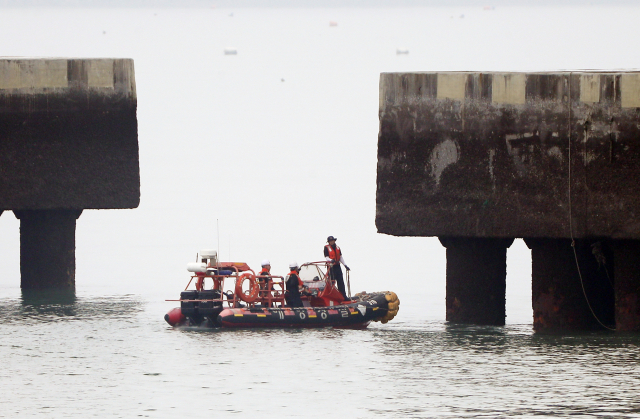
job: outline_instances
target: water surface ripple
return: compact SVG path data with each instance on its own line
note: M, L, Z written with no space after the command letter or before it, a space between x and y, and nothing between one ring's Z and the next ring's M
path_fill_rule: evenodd
M333 416L364 418L375 417L522 417L541 416L568 417L640 417L640 403L637 395L640 391L638 336L607 333L572 334L568 336L534 335L529 324L500 327L455 326L441 322L397 321L385 325L375 324L363 331L326 329L318 330L251 330L217 331L196 329L176 330L161 322L167 305L140 295L59 299L48 302L26 297L0 299L1 332L0 353L4 362L0 374L0 417L32 416L83 417L145 417L208 416L267 417L292 416L322 417Z

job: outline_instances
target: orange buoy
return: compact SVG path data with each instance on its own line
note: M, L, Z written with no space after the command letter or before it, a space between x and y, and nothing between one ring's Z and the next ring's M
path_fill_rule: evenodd
M259 290L259 285L254 275L250 273L245 273L236 280L235 291L236 295L242 300L248 303L253 303L258 298ZM248 293L245 293L242 288L243 282L248 279L249 281L249 289Z

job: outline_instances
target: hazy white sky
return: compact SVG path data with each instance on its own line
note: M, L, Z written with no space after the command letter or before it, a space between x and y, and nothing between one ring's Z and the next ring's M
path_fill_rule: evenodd
M592 5L637 4L635 0L0 0L0 7L120 7L214 7L225 8L248 7L291 7L298 8L312 7L316 8L355 7L449 7L459 6L482 7L523 6L554 6L577 5Z

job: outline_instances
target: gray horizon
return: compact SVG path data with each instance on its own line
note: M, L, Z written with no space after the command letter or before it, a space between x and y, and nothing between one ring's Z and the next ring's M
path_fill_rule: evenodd
M145 7L194 8L202 7L209 8L306 8L332 8L353 7L368 8L387 7L391 8L406 7L494 7L517 6L582 6L605 5L632 5L638 3L634 0L0 0L0 7L20 8L31 7L115 8Z

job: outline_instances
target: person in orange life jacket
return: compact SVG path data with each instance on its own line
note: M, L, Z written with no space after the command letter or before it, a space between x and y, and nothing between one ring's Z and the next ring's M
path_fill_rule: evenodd
M262 270L259 272L258 276L271 276L270 271L271 268L270 261L266 259L261 262ZM258 279L260 283L261 289L267 290L268 289L267 285L271 279L269 278L258 278Z
M336 244L337 237L329 236L327 239L328 244L324 246L324 255L327 262L331 262L329 273L331 279L336 281L338 289L343 296L344 300L349 300L346 294L342 271L339 263L343 263L347 271L351 270L346 264L342 255L341 249Z
M303 305L300 292L303 287L303 283L298 275L299 269L297 262L292 262L289 266L291 270L286 278L286 286L285 299L288 307L302 307Z
M266 276L270 278L257 278L259 283L260 289L260 294L259 292L260 297L267 297L268 295L269 285L272 280L271 279L270 269L271 269L270 261L266 259L261 262L262 270L258 274L258 276Z

